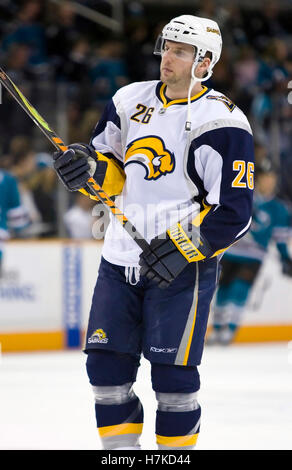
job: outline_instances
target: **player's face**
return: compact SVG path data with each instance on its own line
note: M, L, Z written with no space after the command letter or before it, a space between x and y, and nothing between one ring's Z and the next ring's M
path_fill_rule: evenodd
M162 57L160 66L161 80L167 85L178 88L186 88L189 84L192 65L194 61L194 47L190 45L182 43L178 43L171 41L166 41L161 56Z

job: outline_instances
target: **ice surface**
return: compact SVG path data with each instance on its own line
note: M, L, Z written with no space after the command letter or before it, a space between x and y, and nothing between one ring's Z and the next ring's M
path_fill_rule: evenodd
M292 449L292 343L281 344L235 345L228 347L206 347L200 368L201 384L199 399L202 409L202 424L197 446L197 450L268 449ZM60 352L15 354L2 354L0 366L0 449L51 450L57 449L74 450L101 449L95 422L93 398L85 368L86 355L79 351ZM154 393L151 388L149 363L143 358L134 389L144 405L145 421L141 443L143 449L156 450L154 430L156 405Z

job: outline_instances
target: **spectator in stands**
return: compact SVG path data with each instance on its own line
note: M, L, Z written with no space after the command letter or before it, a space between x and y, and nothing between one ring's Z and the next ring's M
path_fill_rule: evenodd
M233 75L234 85L236 92L236 103L245 113L249 113L251 104L258 91L258 85L259 63L253 48L246 44L240 47L237 60L235 61L233 69Z
M79 103L76 103L75 101L70 103L67 110L68 132L68 142L86 142L90 140L91 134L95 126L99 119L101 112L98 107L88 108L84 112Z
M35 157L36 161L36 169L28 180L27 185L28 189L31 191L35 205L41 217L42 230L38 236L45 237L57 236L57 205L56 200L58 180L56 173L52 166L52 162L51 155L44 153L36 153Z
M146 20L142 21L140 20L133 23L132 22L129 24L129 28L127 32L127 44L125 53L125 57L129 79L131 81L140 81L145 80L146 72L147 62L149 55L147 48L147 41L149 37L149 33L148 26ZM151 56L153 55L151 50Z
M29 217L26 208L22 205L19 191L17 179L9 172L0 168L0 278L2 277L3 271L3 257L4 243L12 236L16 236L20 234L22 229L23 229L29 225Z
M235 95L236 90L234 78L234 73L230 71L230 63L233 61L227 49L222 51L221 57L219 63L217 63L212 76L206 83L206 87L207 86L211 88L218 89L227 96L233 101L237 102L237 95Z
M41 154L38 156L32 147L29 139L22 135L14 137L11 142L9 155L11 163L10 167L10 171L18 181L20 193L21 201L28 211L31 223L25 233L26 236L32 236L39 237L56 235L56 205L55 200L57 181L56 174L48 162L43 159Z
M284 25L283 17L281 19L280 2L276 2L275 0L270 0L264 3L264 8L249 10L245 16L245 27L250 43L253 44L256 49L262 50L270 39L275 37L282 38L286 37L290 33Z
M8 152L8 144L13 137L19 134L31 135L33 127L31 122L27 117L19 105L7 92L3 92L3 106L0 106L0 130L2 138L2 152ZM29 63L29 55L30 53L28 45L15 43L10 45L5 58L3 56L3 66L6 72L17 86L21 86L22 91L29 100L30 98L31 84L34 78Z
M65 225L68 232L69 238L80 239L92 239L93 237L92 229L93 229L94 218L92 214L93 208L97 203L86 197L80 193L76 193L74 203L70 209L65 213L64 218Z
M85 83L89 86L89 79L90 55L90 45L88 41L85 37L79 37L74 43L66 58L63 62L59 70L59 75L65 80L72 83L76 83L80 86L85 85Z
M45 28L40 20L44 6L40 0L28 0L23 3L18 12L15 21L9 24L6 33L2 39L2 47L4 51L7 51L12 44L21 44L26 45L29 49L29 63L36 73L42 72L42 66L46 65L47 57L46 45Z
M73 46L80 37L80 31L78 27L78 20L70 2L64 1L60 5L52 4L48 7L49 24L46 29L46 33L48 48L48 52L51 62L57 69L62 67L63 61L67 60L69 55L72 50Z
M125 61L123 55L123 45L121 41L112 39L106 41L96 50L95 57L95 63L92 67L90 74L91 78L97 97L105 101L111 98L118 89L128 83L128 79Z
M28 139L23 136L16 136L11 142L9 156L10 154L11 162L10 171L17 180L19 187L21 201L28 211L32 226L36 227L41 221L41 216L36 206L33 195L28 184L29 179L36 170L36 161L35 154Z

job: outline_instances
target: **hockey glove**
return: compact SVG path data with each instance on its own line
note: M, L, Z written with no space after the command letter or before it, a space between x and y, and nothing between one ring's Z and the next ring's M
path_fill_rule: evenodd
M141 267L140 274L157 283L160 288L167 288L173 280L181 273L188 263L203 260L211 256L213 253L208 243L197 228L190 223L183 226L179 223L168 230L166 234L154 238L150 243L150 248L142 252L139 263Z
M71 144L65 152L58 151L53 154L54 163L54 167L60 179L69 191L76 191L84 187L90 177L93 177L97 183L101 186L103 183L105 176L107 165L106 161L98 161L98 155L94 148L86 144L80 143Z

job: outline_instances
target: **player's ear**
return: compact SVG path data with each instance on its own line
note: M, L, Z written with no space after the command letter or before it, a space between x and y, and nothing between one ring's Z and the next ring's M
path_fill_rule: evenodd
M204 57L203 61L198 65L199 69L198 68L200 75L198 76L205 77L207 75L208 69L210 65L211 61L211 60L208 56Z
M198 65L196 69L196 76L200 77L204 77L206 75L211 62L211 60L209 57L205 57Z
M208 57L205 57L202 62L201 64L203 67L204 68L204 72L206 72L208 69L210 65L211 61L212 60Z

